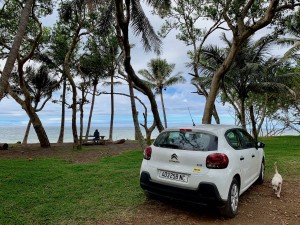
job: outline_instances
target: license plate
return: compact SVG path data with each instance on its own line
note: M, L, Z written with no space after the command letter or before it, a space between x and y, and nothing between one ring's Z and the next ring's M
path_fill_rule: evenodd
M174 172L166 171L160 171L159 173L159 177L166 179L167 179L183 182L187 183L188 181L188 175Z

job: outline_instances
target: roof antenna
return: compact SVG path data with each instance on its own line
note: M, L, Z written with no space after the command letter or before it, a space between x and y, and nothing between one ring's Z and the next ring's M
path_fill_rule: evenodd
M188 110L193 124L194 127L195 125L195 124L193 120L192 116L190 112L189 108L188 106Z

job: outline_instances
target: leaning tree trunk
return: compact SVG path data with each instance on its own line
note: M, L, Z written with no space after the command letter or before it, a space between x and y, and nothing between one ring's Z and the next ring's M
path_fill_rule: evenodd
M220 119L218 115L218 113L216 109L215 105L214 103L213 110L212 114L215 120L216 124L220 124Z
M29 131L30 133L30 129L32 122L31 124L31 120L29 120L29 121L26 128L24 137L22 143L23 145L27 145L28 141Z
M32 124L30 119L29 121L26 128L25 134L23 139L22 144L25 144L26 146L28 139L28 137L30 132L31 124ZM36 111L38 104L39 103L35 102L34 110Z
M235 58L237 53L238 53L238 44L237 42L233 42L230 51L222 65L220 66L213 76L210 88L210 92L209 92L206 100L202 122L204 124L211 124L211 122L212 114L216 97L217 96L220 85L221 80L229 69Z
M60 132L59 137L57 143L63 143L64 141L64 136L65 120L65 111L66 95L66 78L63 74L64 78L63 85L62 102L61 115L61 121Z
M20 46L22 42L22 40L26 31L27 26L31 12L32 7L34 2L33 0L27 0L25 4L25 6L22 12L16 36L15 37L10 51L1 75L0 82L0 102L3 97L3 96L6 91L9 84L8 81L19 51Z
M156 101L151 89L136 75L134 70L131 64L131 46L129 42L129 31L130 13L129 11L124 11L124 8L130 7L130 1L126 1L126 7L124 7L124 1L115 1L115 7L117 23L116 27L119 44L124 54L124 68L128 75L134 83L137 86L143 90L147 96L150 102L151 108L156 125L160 133L164 128L160 118ZM127 13L126 17L124 13Z
M135 101L134 96L134 92L132 82L129 76L128 77L129 90L131 103L132 115L135 129L135 133L138 140L142 149L145 149L146 146L144 138L140 129L139 123L138 120L138 113L136 109Z
M249 108L250 116L250 118L252 126L252 135L256 142L258 139L258 133L256 127L256 122L254 114L254 108L252 104Z
M202 123L206 124L210 124L212 115L213 107L219 88L221 79L222 80L232 64L238 52L241 45L252 35L257 31L265 27L270 24L275 16L285 9L291 8L295 8L294 4L288 4L282 5L278 8L279 0L269 1L269 5L267 9L260 18L257 19L256 22L249 26L246 26L243 19L244 19L247 11L244 11L243 15L237 18L237 22L234 26L232 22L228 17L226 13L224 13L224 18L232 32L233 36L233 40L228 54L225 60L215 73L212 80L211 85L210 91L206 102L203 116ZM251 1L251 3L245 6L244 10L249 10L254 2L255 1Z
M26 110L26 111L28 115L29 116L38 138L40 143L41 147L46 148L51 147L48 137L44 128L39 118L33 109L28 109L30 110Z
M30 97L29 99L28 97L28 93L25 93L25 101L24 101L18 97L16 93L14 93L9 87L9 92L10 96L14 98L22 107L26 112L34 128L36 133L41 147L46 148L51 147L48 137L44 128L35 110L31 105ZM22 85L23 84L19 85L22 86Z
M269 97L266 93L265 98L265 102L262 110L261 117L260 121L257 127L257 133L259 134L261 131L262 126L265 119L266 118L267 106L269 98Z

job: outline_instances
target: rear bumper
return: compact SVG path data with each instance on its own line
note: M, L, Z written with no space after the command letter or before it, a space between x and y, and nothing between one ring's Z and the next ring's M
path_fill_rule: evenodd
M140 184L141 188L150 193L156 195L167 198L188 202L199 204L223 206L225 202L221 198L217 188L214 184L210 183L202 182L199 185L197 190L189 190L175 187L156 183L151 181L150 173L143 171L140 177Z

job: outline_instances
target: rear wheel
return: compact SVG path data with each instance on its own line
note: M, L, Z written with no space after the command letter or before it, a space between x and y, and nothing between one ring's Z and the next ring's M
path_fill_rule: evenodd
M261 168L259 178L258 176L257 183L259 184L263 184L264 180L264 173L265 169L264 162L261 163Z
M234 177L233 179L229 189L228 198L224 207L220 211L223 216L231 218L235 217L238 211L239 195L239 185L236 179Z

